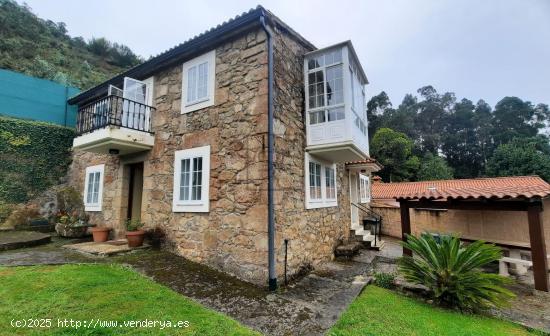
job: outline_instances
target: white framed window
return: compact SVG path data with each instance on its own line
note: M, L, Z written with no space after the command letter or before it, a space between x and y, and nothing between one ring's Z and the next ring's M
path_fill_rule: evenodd
M305 189L306 209L312 209L317 208L337 206L336 163L330 163L319 160L306 153L305 158Z
M343 77L343 72L342 49L330 50L307 61L306 79L306 103L308 112L309 124L311 125L340 120L345 119L344 106Z
M101 211L102 209L103 178L104 174L104 170L105 164L100 165L92 166L86 168L85 177L84 195L84 199L85 211Z
M210 164L210 146L200 147L177 151L175 152L174 173L173 211L174 212L209 212L209 186Z
M360 198L360 202L363 203L369 203L371 199L370 184L370 177L359 173Z
M215 75L215 49L183 64L182 75L182 113L187 113L208 107L214 105Z

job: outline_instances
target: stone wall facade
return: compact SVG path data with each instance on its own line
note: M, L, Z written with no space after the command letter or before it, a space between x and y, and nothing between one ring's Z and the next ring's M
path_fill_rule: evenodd
M260 28L216 47L215 101L213 106L181 115L182 63L164 70L154 75L154 103L156 110L152 118L152 129L156 135L153 150L141 154L121 157L76 151L69 177L71 184L84 191L85 167L105 163L102 212L90 212L92 223L113 227L113 236L122 237L128 200L128 163L144 162L141 219L148 228L160 226L166 234L168 245L177 253L189 259L235 275L243 279L262 285L267 284L267 141L268 75L266 34ZM288 271L289 275L332 258L334 248L339 242L348 238L350 221L349 189L347 174L343 165L337 167L338 207L305 210L304 159L306 142L304 121L303 56L308 50L286 33L277 32L275 42L275 202L277 275L282 278L284 266L284 239L290 240L288 252ZM206 213L177 213L172 211L174 154L177 150L211 145L209 193L211 209Z
M338 206L305 210L305 157L306 139L303 62L305 53L309 51L287 35L277 32L274 44L275 100L274 122L275 134L275 181L276 263L277 275L283 274L285 253L284 240L288 239L288 273L292 274L317 265L332 258L334 249L338 243L349 238L350 226L350 209L348 175L343 164L337 164L337 194Z

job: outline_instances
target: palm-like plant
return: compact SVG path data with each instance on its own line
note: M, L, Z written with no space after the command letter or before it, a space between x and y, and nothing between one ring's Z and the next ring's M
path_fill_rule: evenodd
M485 265L501 258L502 254L500 249L494 245L479 241L464 245L457 236L441 236L439 240L429 234L424 234L419 237L409 235L403 246L413 251L413 257L405 256L400 259L399 265L400 271L408 281L428 287L431 291L434 301L441 305L458 308L462 310L477 310L506 305L510 299L515 295L501 286L511 282L511 280L496 274L483 273L480 268Z

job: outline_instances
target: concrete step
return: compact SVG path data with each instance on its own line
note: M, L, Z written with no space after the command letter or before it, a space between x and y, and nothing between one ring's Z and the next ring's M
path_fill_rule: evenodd
M334 252L336 258L340 258L351 259L354 255L358 253L362 246L362 243L358 242L349 242L351 243L344 244L336 247L335 251Z
M374 241L374 235L373 235L369 233L367 235L363 235L363 236L362 240L366 242L370 242Z

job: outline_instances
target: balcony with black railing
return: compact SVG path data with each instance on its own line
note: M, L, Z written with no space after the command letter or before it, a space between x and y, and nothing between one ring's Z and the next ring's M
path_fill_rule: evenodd
M76 128L77 134L72 147L97 153L126 154L151 149L154 143L154 137L151 127L151 121L155 108L151 106L115 95L110 95L78 108Z

